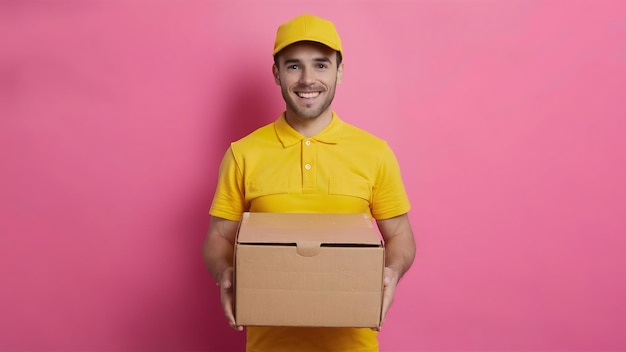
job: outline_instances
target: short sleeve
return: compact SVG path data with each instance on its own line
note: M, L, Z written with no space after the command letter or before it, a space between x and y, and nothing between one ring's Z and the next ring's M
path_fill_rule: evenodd
M410 209L410 203L404 187L399 165L397 159L390 147L386 144L386 149L381 158L374 186L371 208L373 217L377 220L387 219L407 213Z
M217 186L213 201L209 213L213 216L222 218L233 221L240 221L242 214L248 207L245 200L243 178L241 168L238 164L231 146L226 152L220 165Z

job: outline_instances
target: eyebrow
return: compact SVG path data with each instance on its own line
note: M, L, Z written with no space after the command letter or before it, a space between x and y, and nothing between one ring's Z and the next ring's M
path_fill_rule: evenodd
M284 62L285 65L293 64L297 64L301 63L301 60L300 59L292 58L290 59L286 59ZM329 58L325 57L319 57L312 60L315 62L324 62L331 63L331 61Z

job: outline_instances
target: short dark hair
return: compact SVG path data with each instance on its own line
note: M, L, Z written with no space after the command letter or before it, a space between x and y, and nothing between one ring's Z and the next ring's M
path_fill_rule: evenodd
M342 55L340 51L336 51L336 55L337 67L342 63ZM279 66L278 57L278 56L280 52L273 56L274 60L274 64L278 67Z

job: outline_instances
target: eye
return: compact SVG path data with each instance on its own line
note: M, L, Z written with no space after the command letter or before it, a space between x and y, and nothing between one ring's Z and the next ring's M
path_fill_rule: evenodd
M287 66L287 69L290 70L295 70L299 69L299 66L296 64L291 65Z
M322 63L321 63L317 65L317 68L320 69L326 69L327 67L327 65Z

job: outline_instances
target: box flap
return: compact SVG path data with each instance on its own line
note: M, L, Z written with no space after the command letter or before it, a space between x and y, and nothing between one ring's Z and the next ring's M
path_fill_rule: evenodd
M368 215L364 214L331 214L309 213L257 213L245 212L242 218L237 239L237 243L261 244L265 243L280 244L293 244L297 243L298 247L312 247L322 245L368 245L381 246L381 239Z

